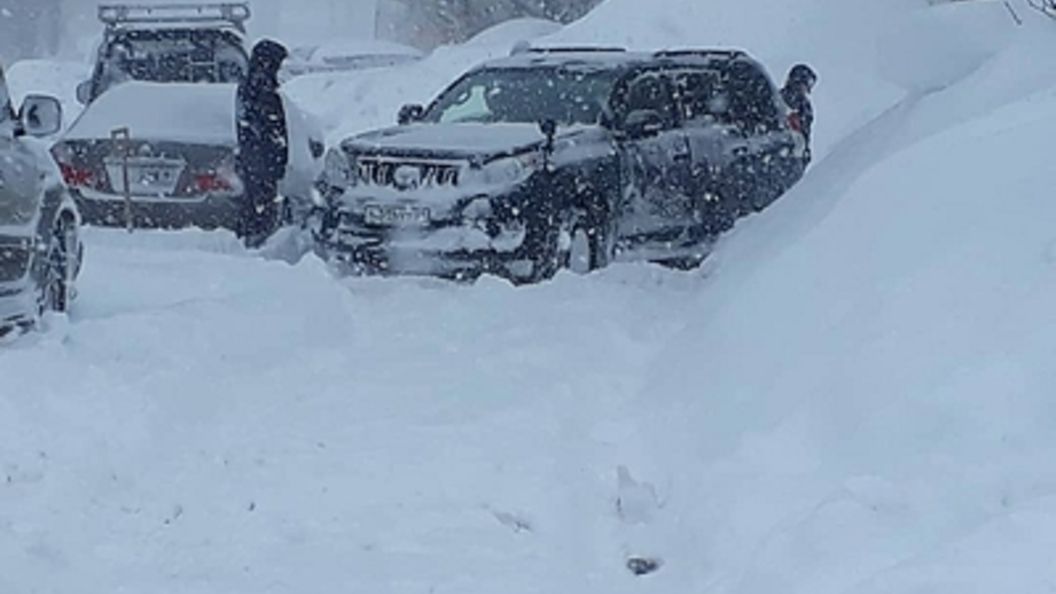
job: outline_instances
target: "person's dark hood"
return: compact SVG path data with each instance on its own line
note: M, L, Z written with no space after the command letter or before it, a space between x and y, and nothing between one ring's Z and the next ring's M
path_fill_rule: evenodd
M278 73L283 62L288 56L288 51L281 43L268 39L264 39L256 44L253 49L249 60L248 77L252 80L258 81L262 80L269 81L272 85L276 84Z

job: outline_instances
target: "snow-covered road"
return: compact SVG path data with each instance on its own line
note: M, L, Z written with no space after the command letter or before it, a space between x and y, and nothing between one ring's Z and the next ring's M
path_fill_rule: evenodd
M134 233L90 230L80 301L70 316L49 318L47 330L0 346L0 593L299 594L303 592L458 593L670 592L856 594L1048 593L1056 582L1055 372L1056 232L1051 169L1056 139L1056 68L1036 58L1056 50L1056 24L1039 18L1011 30L1002 3L964 3L899 21L906 6L861 0L799 0L763 19L743 0L714 0L724 17L689 28L685 15L702 15L696 0L658 0L644 38L694 43L743 39L774 63L817 58L824 77L818 92L820 156L803 182L772 208L737 225L703 269L683 274L648 265L618 265L583 278L566 273L540 286L517 288L491 277L469 286L422 279L336 279L310 255L295 264L247 252L225 233ZM393 96L427 94L468 56L453 48L409 69L304 85L335 134L386 119ZM560 40L627 41L644 30L633 0L609 0L595 15L559 34ZM635 553L664 560L656 574L635 578L622 564ZM945 48L942 58L910 60L922 47ZM349 121L335 120L348 96L357 102ZM887 50L875 56L869 35Z

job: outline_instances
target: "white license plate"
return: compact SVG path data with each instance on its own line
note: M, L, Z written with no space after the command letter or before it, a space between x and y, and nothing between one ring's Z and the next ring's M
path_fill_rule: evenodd
M364 216L366 223L374 225L405 226L415 225L420 226L427 225L430 220L430 211L427 207L398 205L367 205L364 211Z
M151 158L129 158L127 165L127 171L129 187L128 191L135 195L168 195L174 192L185 166L183 161ZM121 159L115 157L106 159L105 163L110 180L115 192L122 193L126 191L123 183L126 163Z
M166 187L174 185L178 179L180 171L171 167L161 166L141 166L139 167L130 167L129 173L133 183L149 187L154 187L161 186Z

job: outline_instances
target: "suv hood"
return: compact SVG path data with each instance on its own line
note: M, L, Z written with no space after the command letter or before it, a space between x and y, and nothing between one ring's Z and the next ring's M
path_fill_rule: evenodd
M383 154L413 157L432 157L478 159L486 159L507 154L515 154L541 145L547 140L536 124L520 123L417 123L388 128L355 136L344 141L341 145L345 151L360 154ZM574 132L574 128L559 128L557 136L562 137Z

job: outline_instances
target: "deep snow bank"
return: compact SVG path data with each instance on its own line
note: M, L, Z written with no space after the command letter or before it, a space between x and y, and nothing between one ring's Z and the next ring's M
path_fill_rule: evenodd
M657 477L674 477L671 516L684 523L680 538L667 537L673 555L717 565L713 578L729 592L944 592L1041 591L1056 575L1048 558L1037 552L1051 547L1056 506L1047 462L1056 452L1056 408L1048 395L1056 379L1049 362L1056 352L1054 244L1049 156L1056 147L1056 94L1048 66L1020 60L1023 55L1052 53L1056 40L1051 29L1042 37L1027 30L970 75L923 99L902 105L867 129L868 143L846 143L773 210L748 221L721 247L719 268L687 330L656 363L641 397ZM872 160L853 181L840 176L864 147Z

